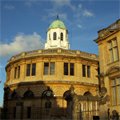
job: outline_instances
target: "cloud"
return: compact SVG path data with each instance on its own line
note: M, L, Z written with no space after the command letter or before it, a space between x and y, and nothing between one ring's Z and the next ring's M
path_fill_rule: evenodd
M93 17L95 15L93 13L87 10L84 10L83 12L83 16L89 17Z
M78 28L82 28L82 25L78 24L77 26Z
M3 7L7 10L11 10L15 9L15 6L11 5L6 5Z
M51 0L52 2L58 6L60 6L69 5L70 4L70 0Z
M79 19L79 20L83 17L93 17L94 16L94 12L93 14L90 10L86 9L85 5L84 7L82 3L79 3L77 7L76 5L76 10L74 11L75 13L75 18Z
M13 42L12 42L8 44L1 44L0 47L0 56L3 57L11 55L14 55L24 51L28 51L32 50L39 49L43 48L43 43L41 42L41 38L39 34L35 33L31 34L33 35L29 35L19 34L14 37Z
M65 19L63 20L67 20L67 14L63 13L59 14L60 18Z
M82 4L79 4L78 7L80 9L82 9Z
M25 0L25 4L27 7L31 7L33 4L38 3L38 0L27 0L26 2Z
M46 10L47 16L46 13L43 17L43 20L48 18L50 19L52 17L56 17L57 15L57 13L60 17L61 18L67 21L71 21L69 20L68 19L68 15L70 15L65 12L63 11L65 11L64 8L67 7L70 9L71 13L72 15L73 13L73 18L76 20L74 21L78 20L78 22L81 18L82 17L93 17L94 15L94 14L85 8L81 2L77 2L79 3L77 4L72 3L72 0L51 0L52 4L53 2L53 7L49 9Z
M71 3L71 0L50 0L55 4L53 5L57 7L55 8L66 6L70 7L73 11L74 10L76 9L75 6L74 7Z

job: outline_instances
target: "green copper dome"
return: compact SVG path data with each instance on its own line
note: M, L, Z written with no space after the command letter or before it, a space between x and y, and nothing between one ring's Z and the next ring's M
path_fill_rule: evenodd
M57 19L58 20L54 20L50 25L48 29L52 29L56 28L67 29L63 22L61 20Z

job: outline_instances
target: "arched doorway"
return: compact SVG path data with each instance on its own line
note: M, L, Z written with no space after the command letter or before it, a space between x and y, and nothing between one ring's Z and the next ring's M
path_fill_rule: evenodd
M68 90L64 92L63 97L67 102L67 109L66 107L67 118L71 119L72 117L72 109L73 111L72 104L72 97L71 92L72 91Z

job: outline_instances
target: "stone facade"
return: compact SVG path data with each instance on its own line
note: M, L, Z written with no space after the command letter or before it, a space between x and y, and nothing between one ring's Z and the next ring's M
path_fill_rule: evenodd
M22 118L27 119L27 118L36 119L51 119L55 118L68 119L72 119L70 110L71 111L74 109L70 107L69 100L70 100L69 95L71 94L66 94L69 90L72 84L74 88L74 92L78 95L81 96L80 102L81 106L80 108L82 115L81 115L84 119L85 120L85 116L89 114L89 118L99 115L99 107L98 100L94 101L95 100L90 100L85 98L85 93L88 92L93 96L99 95L98 94L98 78L96 77L98 73L97 68L98 70L98 58L95 54L91 54L84 52L72 50L66 50L58 48L59 49L37 50L38 51L25 52L11 58L8 62L7 67L6 65L7 79L5 85L4 106L6 110L5 115L7 118L12 119ZM49 74L52 72L48 72L48 74L45 74L45 63L55 63L54 72L53 74ZM29 76L25 75L27 74L27 65L29 64L36 64L36 71L34 76L32 71ZM90 66L90 76L87 76L87 72L89 70L85 70L86 74L86 76L83 76L83 70L82 65L86 66ZM64 71L65 73L64 63L68 63L68 75L65 75ZM74 68L70 68L70 63L74 64ZM49 70L52 68L48 68Z
M120 116L120 93L119 95L120 89L120 19L106 28L102 29L103 30L98 31L98 39L97 37L96 41L98 44L99 51L99 55L100 73L100 80L101 88L105 87L106 89L107 87L107 93L110 97L110 101L108 102L107 102L105 111L108 111L110 115L112 115L112 111L117 111L119 114Z

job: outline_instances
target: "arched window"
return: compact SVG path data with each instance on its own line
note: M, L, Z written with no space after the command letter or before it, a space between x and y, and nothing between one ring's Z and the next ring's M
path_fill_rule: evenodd
M63 33L61 33L60 36L61 41L63 41Z
M71 91L69 90L68 90L63 94L63 98L68 101L71 101L72 99Z
M50 35L49 33L49 40L51 40Z
M24 95L24 98L33 98L34 97L34 93L30 90L29 89L24 93L23 97Z
M49 86L47 89L48 90L45 90L42 94L42 98L53 98L54 96L53 92L50 88Z
M91 92L87 91L84 93L84 96L92 96Z
M55 31L53 34L53 40L56 40L57 39L57 35Z

